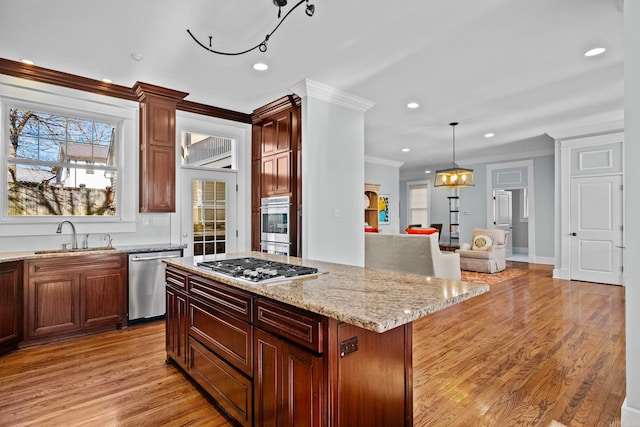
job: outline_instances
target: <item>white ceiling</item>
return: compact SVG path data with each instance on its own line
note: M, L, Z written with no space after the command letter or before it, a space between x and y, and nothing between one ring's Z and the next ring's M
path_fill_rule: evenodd
M452 162L451 121L461 122L456 129L456 160L463 165L490 159L515 158L552 151L552 140L546 134L612 122L620 123L623 117L623 0L413 0L398 2L375 0L308 0L315 5L315 15L309 19L304 12L304 5L291 14L270 40L268 51L232 57L213 54L198 46L186 32L187 28L206 43L213 34L213 47L222 50L241 50L256 44L277 24L277 9L270 0L112 0L105 2L80 0L0 0L0 57L13 60L31 59L39 66L130 86L138 80L190 93L188 100L247 113L292 91L288 89L305 77L375 102L365 116L365 155L403 163L401 176L424 176L424 170ZM586 59L582 53L597 45L608 49L603 55ZM253 71L252 64L260 61L270 65L266 72ZM145 58L138 63L129 57L135 51ZM421 103L418 109L408 110L408 101ZM496 133L492 140L482 137L486 132ZM297 0L290 0L285 13Z

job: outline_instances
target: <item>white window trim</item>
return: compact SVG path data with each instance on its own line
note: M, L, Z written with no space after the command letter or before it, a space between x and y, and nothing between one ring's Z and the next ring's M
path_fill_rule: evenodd
M418 180L414 181L406 181L406 222L407 226L410 225L411 217L411 209L410 190L412 186L419 185L427 185L427 217L429 222L425 226L423 223L423 227L428 227L431 223L431 185L429 180Z
M80 233L103 233L136 232L136 212L138 196L138 180L136 176L138 159L138 115L139 103L47 84L39 83L0 74L0 140L3 148L0 152L0 162L6 166L8 151L8 109L12 107L30 108L85 117L103 119L107 116L110 120L118 123L118 179L120 187L117 191L119 213L118 217L65 216L11 217L7 216L7 175L5 170L0 175L0 213L0 234L4 236L34 236L51 234L53 225L65 219L73 221ZM127 191L133 187L135 191Z

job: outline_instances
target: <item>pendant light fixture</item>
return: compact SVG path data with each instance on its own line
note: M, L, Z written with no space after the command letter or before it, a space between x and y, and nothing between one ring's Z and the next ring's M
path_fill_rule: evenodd
M475 182L473 173L473 169L462 168L457 165L455 161L455 127L460 123L456 122L452 122L451 124L453 132L453 167L447 169L437 170L435 180L434 187L459 188L471 187L475 185Z
M245 54L257 49L263 53L267 51L269 39L277 30L293 11L303 4L306 4L305 12L307 16L312 17L315 11L315 6L309 3L309 0L300 0L282 17L282 8L287 6L288 0L273 0L273 4L278 8L277 23L272 31L266 35L264 39L256 45L240 51L222 51L213 48L213 36L209 36L208 45L201 41L187 28L187 33L192 37L195 42L207 51L221 55L234 56Z

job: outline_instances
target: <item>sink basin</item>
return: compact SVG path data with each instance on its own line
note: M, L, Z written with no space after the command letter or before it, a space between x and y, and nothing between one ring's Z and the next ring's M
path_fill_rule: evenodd
M87 252L100 251L115 250L115 247L104 246L106 247L94 247L90 248L72 249L59 249L43 250L35 251L35 254L51 254L68 253Z

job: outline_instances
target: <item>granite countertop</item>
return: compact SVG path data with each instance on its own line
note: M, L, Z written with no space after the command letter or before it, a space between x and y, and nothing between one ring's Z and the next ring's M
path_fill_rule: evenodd
M268 254L259 252L247 252L206 259L216 259L250 257L267 259L318 268L323 274L311 277L302 278L267 284L249 284L196 266L195 263L203 258L186 257L163 260L167 264L229 285L259 295L376 332L384 332L489 291L488 285L427 277L418 275L392 272Z
M101 253L124 253L147 252L177 250L184 248L184 245L180 245L168 243L160 243L158 244L126 245L117 245L112 248L102 247L74 250L61 250L24 251L0 252L0 263L5 262L17 261L31 259L55 257L72 256Z

